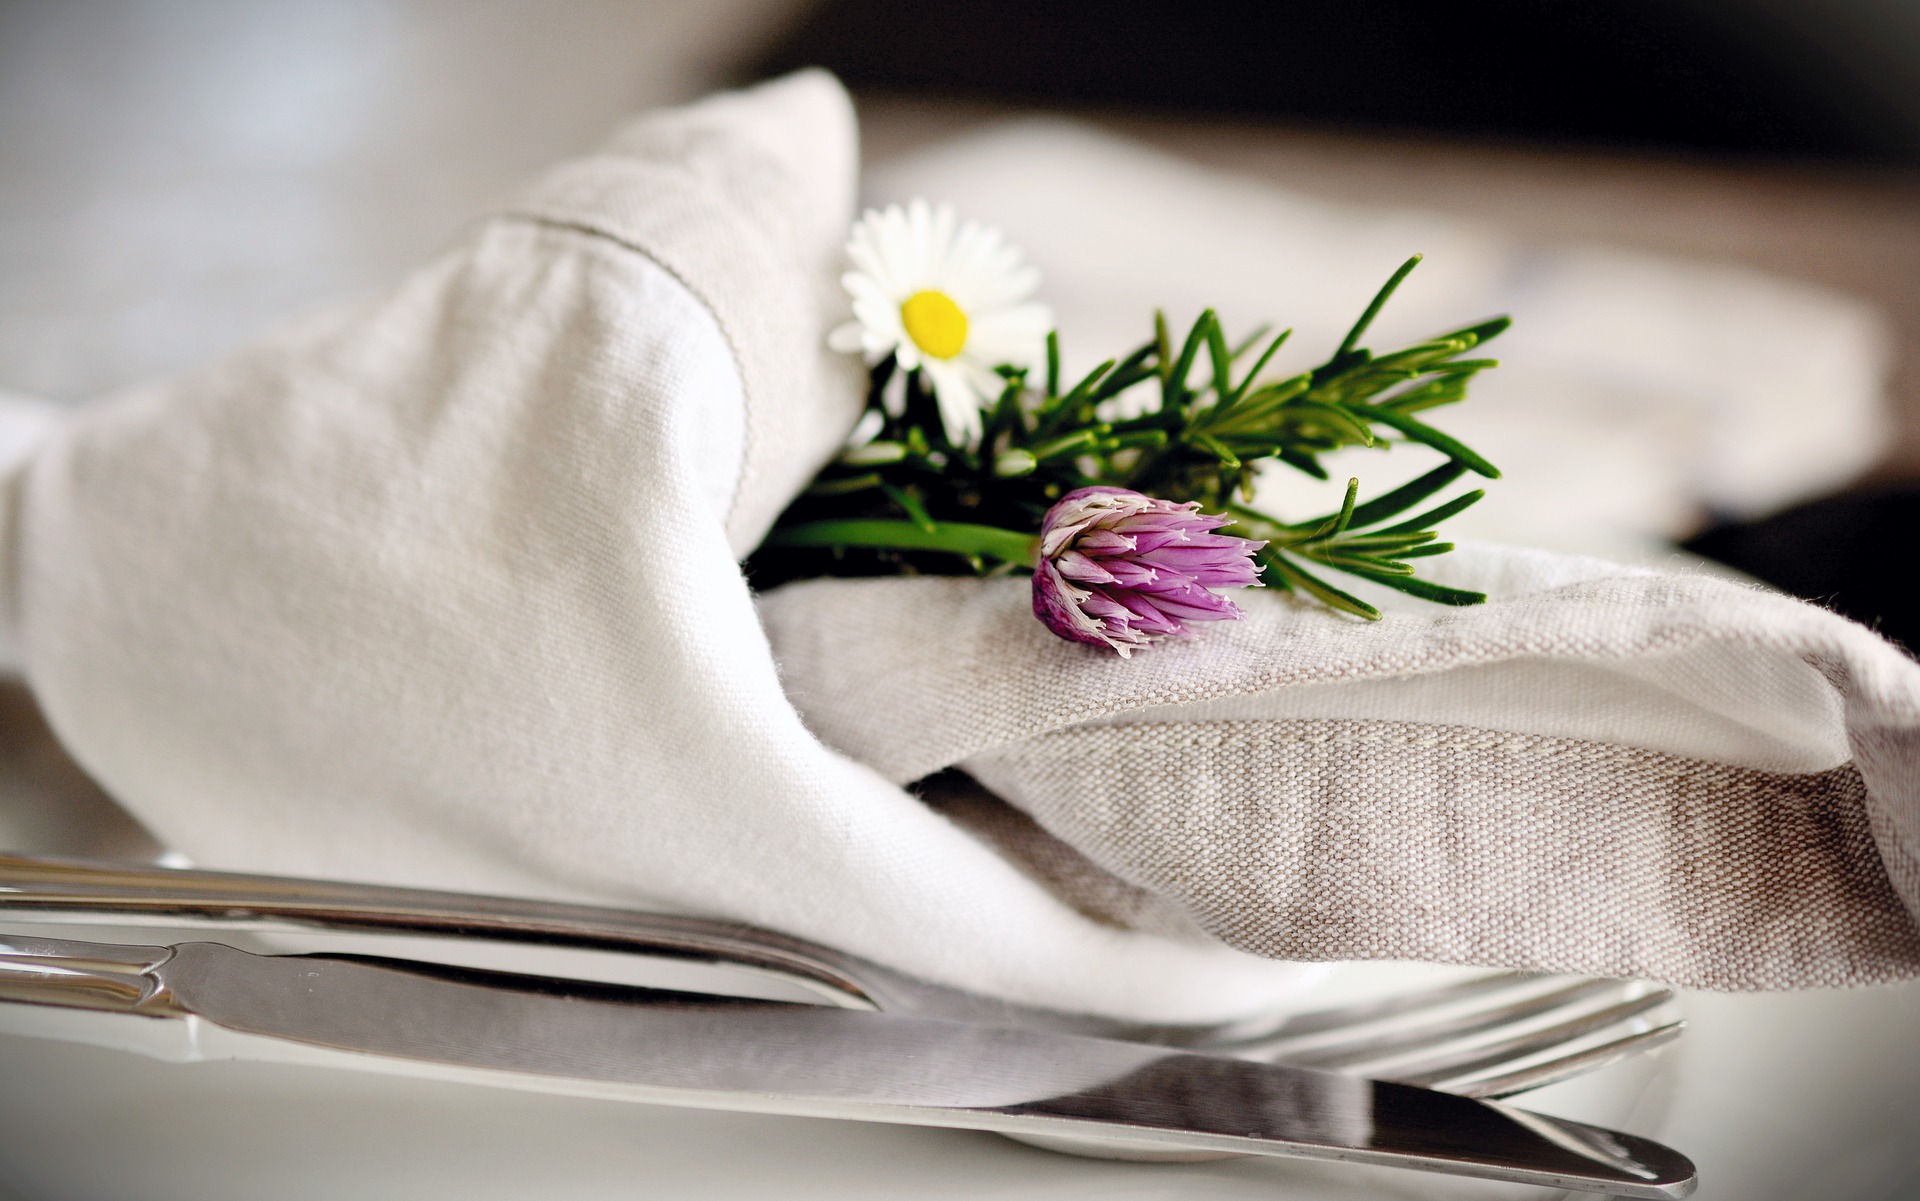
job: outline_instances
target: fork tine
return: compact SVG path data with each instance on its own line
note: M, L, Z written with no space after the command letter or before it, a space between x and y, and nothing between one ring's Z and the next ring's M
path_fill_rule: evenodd
M1675 993L1663 987L1643 996L1540 1029L1455 1052L1401 1061L1377 1061L1361 1065L1348 1064L1348 1070L1363 1070L1407 1083L1432 1087L1433 1082L1462 1079L1560 1047L1577 1039L1587 1037L1671 1002Z
M1352 1032L1350 1037L1287 1053L1287 1062L1336 1070L1355 1063L1376 1062L1436 1046L1458 1042L1470 1036L1503 1029L1631 987L1621 980L1578 980L1547 992L1531 994L1504 1004L1481 1007L1450 1017L1372 1033Z
M1485 975L1384 998L1294 1015L1258 1035L1223 1038L1194 1049L1373 1076L1484 1099L1510 1096L1593 1071L1676 1038L1685 1028L1684 1020L1644 1029L1540 1061L1676 1000L1673 990L1661 987L1595 1009L1594 1004L1648 987L1647 982L1513 971ZM1565 1012L1576 1016L1541 1025Z
M1294 1014L1256 1034L1211 1042L1200 1048L1216 1054L1261 1055L1300 1043L1315 1042L1322 1035L1339 1035L1352 1028L1451 1006L1457 1003L1556 980L1571 980L1579 978L1515 971L1479 976L1387 997Z
M1441 1080L1433 1086L1445 1091L1482 1100L1498 1100L1579 1076L1604 1067L1635 1054L1658 1047L1679 1037L1688 1026L1683 1019L1648 1030L1630 1034L1586 1050L1499 1075L1460 1082Z

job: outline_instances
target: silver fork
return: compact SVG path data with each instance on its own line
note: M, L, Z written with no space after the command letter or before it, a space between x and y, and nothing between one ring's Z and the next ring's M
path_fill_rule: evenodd
M1484 1099L1504 1098L1581 1075L1676 1039L1685 1030L1672 989L1643 982L1510 972L1479 976L1387 997L1291 1016L1263 1036L1212 1046L1208 1050L1392 1080Z
M632 982L636 963L704 967L728 991L992 1025L1009 1025L1179 1047L1187 1050L1311 1066L1409 1083L1479 1098L1501 1098L1583 1074L1676 1038L1685 1025L1671 1014L1672 991L1636 982L1502 972L1306 1013L1214 1024L1145 1024L1021 1005L930 983L833 948L737 923L589 906L336 882L0 854L0 919L10 924L155 925L219 929L278 939L278 948L323 953L381 953L401 944L410 958L616 983Z

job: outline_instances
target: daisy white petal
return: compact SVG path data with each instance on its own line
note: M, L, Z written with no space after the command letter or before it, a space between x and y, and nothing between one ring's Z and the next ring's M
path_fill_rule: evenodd
M881 412L870 410L865 412L848 437L846 445L850 447L861 447L872 441L884 427L885 419Z
M972 446L980 435L983 407L996 401L1005 384L995 369L1002 366L1032 367L1043 354L1046 331L1052 327L1050 310L1031 301L1040 277L995 228L973 221L960 223L951 207L918 200L865 212L850 234L847 252L852 269L842 277L860 333L857 339L842 326L829 339L835 350L862 351L875 363L892 354L903 372L922 372L934 393L950 443Z
M881 404L884 411L888 416L896 419L904 415L906 407L906 394L905 389L906 377L904 369L892 373L881 390Z
M897 303L892 300L889 292L875 276L858 271L845 273L841 278L843 288L855 302L868 301L888 307L897 308Z
M891 293L896 287L887 258L881 251L875 231L862 227L856 227L856 236L850 240L845 249L849 260L856 269L841 276L844 287L851 278L864 278L882 293Z
M865 336L865 329L859 321L851 321L841 324L830 331L828 338L829 347L837 352L848 353L859 353L866 349Z
M982 431L982 397L962 365L952 361L929 359L923 368L931 382L948 441L957 446L975 444Z
M891 340L899 340L908 336L901 318L900 305L882 297L861 295L856 298L851 306L856 320L866 327Z

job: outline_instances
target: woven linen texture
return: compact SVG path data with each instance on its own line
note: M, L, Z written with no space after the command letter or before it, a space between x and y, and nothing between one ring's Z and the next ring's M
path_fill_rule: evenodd
M1770 989L1879 983L1917 974L1920 934L1886 877L1864 811L1865 786L1851 765L1812 775L1773 774L1578 741L1434 725L1331 721L1205 721L1094 726L1053 732L968 761L970 771L1031 812L1042 826L1128 882L1174 900L1206 930L1242 950L1287 959L1414 959L1661 980L1712 989Z
M977 799L953 813L1027 871L1098 920L1170 930L1166 908L1233 947L1289 960L1397 958L1660 979L1704 988L1766 989L1867 984L1919 975L1920 665L1867 630L1796 600L1705 575L1650 571L1520 549L1469 545L1435 564L1445 581L1488 588L1492 602L1466 611L1402 603L1377 624L1349 621L1284 595L1248 595L1245 618L1122 660L1052 638L1023 612L1020 580L825 580L790 586L759 600L790 697L823 739L902 782L956 765L1028 819L1026 826Z

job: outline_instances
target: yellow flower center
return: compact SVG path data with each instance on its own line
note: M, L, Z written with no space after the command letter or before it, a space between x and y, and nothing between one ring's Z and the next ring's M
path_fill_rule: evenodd
M909 297L901 306L901 316L906 332L925 354L936 359L950 359L958 355L965 346L968 330L967 316L950 297L939 291L923 290Z

